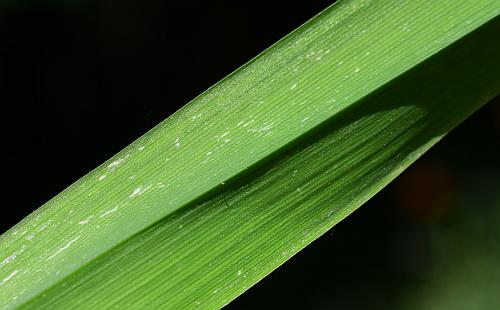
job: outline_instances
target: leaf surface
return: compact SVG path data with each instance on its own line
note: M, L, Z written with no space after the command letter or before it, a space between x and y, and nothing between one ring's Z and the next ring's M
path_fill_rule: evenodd
M108 161L72 185L3 235L0 240L0 307L6 309L19 307L40 309L49 308L217 308L226 304L356 209L394 178L450 130L500 91L499 68L498 17L500 6L497 1L375 1L351 0L333 5L201 95Z

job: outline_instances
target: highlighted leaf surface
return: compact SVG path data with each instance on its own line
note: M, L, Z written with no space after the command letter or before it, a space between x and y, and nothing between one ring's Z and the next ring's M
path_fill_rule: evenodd
M19 307L42 309L47 308L217 308L226 304L352 212L389 182L462 120L500 92L500 45L496 39L499 25L500 4L496 1L378 1L350 0L332 6L204 93L111 159L68 188L2 236L0 240L0 307L7 309Z

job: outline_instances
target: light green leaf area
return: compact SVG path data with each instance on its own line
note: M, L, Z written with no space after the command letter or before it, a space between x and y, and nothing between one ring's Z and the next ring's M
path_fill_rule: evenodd
M72 185L3 235L0 240L0 308L70 309L75 308L218 308L226 304L348 215L382 188L462 120L500 92L498 36L500 5L496 0L439 1L346 0L332 6L204 93L111 159Z

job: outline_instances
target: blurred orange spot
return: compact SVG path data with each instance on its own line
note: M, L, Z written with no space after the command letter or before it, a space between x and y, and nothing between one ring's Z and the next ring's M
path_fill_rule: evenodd
M445 166L441 164L435 163L418 162L404 173L398 179L395 185L396 189L396 196L399 206L407 211L407 212L413 219L421 221L433 221L443 216L450 208L455 195L455 186L453 177Z

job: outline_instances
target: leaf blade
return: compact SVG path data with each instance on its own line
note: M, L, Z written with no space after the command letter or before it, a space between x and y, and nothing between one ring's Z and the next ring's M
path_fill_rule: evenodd
M129 240L141 240L155 233L150 231L184 210L224 210L225 202L220 200L220 195L224 195L235 185L242 186L259 175L251 171L271 169L276 162L279 162L279 155L283 153L290 154L293 150L303 151L307 143L303 142L305 134L308 137L315 137L317 131L322 132L325 123L345 121L350 111L361 105L363 108L372 109L366 105L366 99L359 99L377 90L388 97L391 92L379 90L392 87L387 85L388 80L402 80L404 77L399 76L417 63L435 54L440 49L447 47L468 31L471 31L498 14L498 8L494 2L482 1L481 6L476 1L467 2L466 9L462 5L458 11L458 5L450 1L431 14L427 13L420 16L421 20L443 17L443 12L452 10L457 13L457 17L447 24L437 27L434 23L432 26L442 31L434 35L446 38L434 47L433 37L426 37L427 50L416 56L413 62L408 60L409 55L402 58L407 63L406 66L395 64L396 69L392 68L389 57L387 63L377 61L369 57L361 68L370 68L368 60L381 66L387 66L386 75L370 83L370 74L368 78L356 77L352 78L358 68L350 57L348 69L328 72L328 69L337 68L339 56L345 51L341 50L328 63L319 63L320 60L313 59L312 66L307 59L306 53L302 70L299 70L302 80L297 82L287 77L290 71L281 64L284 56L280 54L280 47L286 52L288 44L295 44L305 37L317 38L316 36L326 33L333 26L329 22L341 20L345 33L349 33L349 18L358 18L361 24L367 14L362 5L374 6L380 5L379 11L384 13L380 8L387 8L387 5L377 4L381 2L350 1L320 15L323 19L316 19L297 32L298 34L287 37L281 45L278 45L196 100L146 136L133 144L107 163L57 197L41 210L37 212L17 227L18 235L12 234L2 237L2 245L6 245L6 250L1 252L8 258L22 250L15 258L15 261L9 261L8 269L3 268L0 271L6 280L17 267L32 261L35 273L25 276L25 281L17 279L23 274L19 271L13 276L17 282L11 281L10 277L5 283L8 289L1 291L13 297L13 292L24 296L9 304L9 307L26 302L30 305L40 307L46 302L64 302L66 305L72 301L62 297L56 301L39 297L31 299L46 290L56 296L59 294L72 294L60 285L74 282L81 283L76 287L88 287L83 291L90 295L75 300L81 300L99 293L91 289L99 287L93 279L115 281L112 275L118 272L114 268L101 267L108 271L107 277L100 277L86 268L98 268L97 260L106 258L110 263L116 257L108 253L122 249L119 256L127 261L121 268L134 266L138 260L145 264L140 258L132 255L133 254L141 256L141 251L133 252L136 246L140 247L140 242ZM288 114L282 102L296 103L299 107L305 95L299 92L303 85L310 85L304 88L313 90L318 76L330 79L322 85L325 91L310 91L307 98L315 103L308 107L311 110L298 109ZM279 80L270 90L275 90L270 99L264 100L267 105L258 106L260 102L256 93L265 93L269 86L261 81L261 69L276 66L285 70L280 73L274 73L274 77ZM474 94L480 94L486 98L498 92L498 79L495 80L489 77L487 88L485 85L474 83L470 79L463 79L463 89L472 92L471 85L478 87ZM243 120L240 132L235 141L243 141L244 138L249 138L247 146L241 143L229 148L229 142L223 141L232 137L226 134L225 124L232 122L233 127L242 121L241 116L235 115L235 111L243 110L245 116L253 116ZM314 234L304 244L310 242L328 227L337 222L367 198L360 196L345 208L337 210L333 222L330 221L326 226L318 226ZM351 73L345 81L352 81L338 92L345 95L349 94L347 98L342 97L343 103L336 101L332 111L327 112L329 106L327 95L334 99L336 95L331 86L343 80L340 77L348 71ZM403 115L409 118L405 120L414 126L423 126L412 122L425 117L427 110L407 110L394 114L393 117L399 120ZM338 158L332 153L332 158L339 160L336 165L346 164L346 154L371 142L362 137L357 142L339 148L344 150L340 155L345 155ZM94 306L113 305L126 299L119 299L125 296L117 297L116 301L102 296L95 299L95 302L103 302ZM187 297L177 292L177 306L196 306L196 303L188 304ZM434 136L432 140L421 142L422 150L409 157L412 160L442 135ZM201 137L217 134L211 141L197 148L193 146ZM217 299L212 305L208 294L209 290L202 292L208 305L221 306L220 300L225 300L226 303L228 299ZM180 177L169 183L178 182L173 186L161 178L182 172ZM471 67L470 62L456 69L466 75L468 71L463 71L466 66L472 72L481 72L478 68ZM387 114L381 120L375 121L374 119L362 123L368 128L383 121L388 121ZM207 164L202 162L213 155L218 157L217 163L213 163L207 168L200 164ZM471 112L478 105L467 106L460 111L461 118ZM269 127L268 118L274 121L278 118L285 125ZM297 51L293 50L289 57L293 59L297 54L304 55L304 47L300 46ZM343 132L335 141L340 145L347 142L340 138L348 136L349 131ZM209 114L210 123L198 116L200 109ZM53 243L53 237L58 231L66 237L62 240ZM428 91L437 96L442 90L433 89L432 85L426 85ZM386 2L394 11L401 8L398 2ZM258 150L260 153L248 155L243 160L237 160L243 153L247 155L253 150ZM174 169L165 165L166 157L175 162ZM204 206L203 208L196 205L207 201L213 201L213 207ZM386 173L386 178L394 177L394 175L402 170L398 168L390 175L389 171L381 171ZM255 244L261 244L271 234L262 232L261 242L255 241ZM363 127L356 129L379 142L369 131L363 131ZM255 200L267 205L278 198ZM495 62L485 71L490 74L499 65ZM385 125L373 128L383 137ZM409 4L404 8L409 12L420 4ZM253 275L248 283L254 282L265 274ZM64 204L70 202L80 209L64 208ZM382 24L381 29L390 30L393 26L391 23ZM455 32L450 25L467 25ZM473 20L475 23L466 24L471 15L481 17ZM203 223L201 214L196 217L199 221L189 227L199 227L196 223ZM55 218L61 221L40 229ZM227 98L234 98L232 103L219 105ZM146 207L141 209L131 208L135 203ZM33 262L33 254L43 261L39 263ZM225 151L217 154L212 147L218 147ZM470 103L471 98L458 98L462 102ZM34 231L43 234L27 239ZM347 49L355 50L354 47L363 47L352 43ZM309 116L312 123L303 122L304 116ZM164 240L163 244L170 245L175 239ZM120 255L126 252L131 256L129 260ZM401 43L405 37L402 36L392 44ZM248 200L245 205L247 208L255 204ZM382 103L373 103L378 108L385 106ZM169 233L174 226L163 227ZM160 244L156 239L150 241L152 245ZM199 132L198 136L193 137L191 130ZM268 272L277 266L278 263L267 268ZM417 81L426 81L426 78L414 78ZM183 252L171 251L178 254L177 261ZM192 144L188 151L183 151L187 145ZM271 128L274 135L266 136ZM347 184L341 183L340 188L347 188ZM30 251L30 256L23 255L24 251ZM173 280L165 284L167 287L176 281ZM451 127L452 120L444 120ZM179 280L182 285L187 285L185 280ZM310 28L310 24L318 25L317 28ZM400 165L406 166L401 159L398 161ZM343 42L351 42L352 38L345 39ZM392 52L400 53L402 49L397 49ZM425 77L432 81L432 74ZM363 111L358 111L355 115L362 115ZM454 119L454 124L460 120L460 117ZM445 80L442 85L447 85L450 82ZM442 129L442 134L451 128ZM88 282L77 282L85 278ZM259 120L252 123L252 117ZM329 41L325 43L320 40L320 44L332 43ZM149 167L145 172L140 168ZM85 205L90 205L90 209L85 209ZM211 253L209 248L205 248L207 253ZM295 129L289 124L298 125ZM337 40L335 37L329 37L331 40ZM418 99L418 93L412 93ZM214 176L214 172L223 172ZM188 228L187 224L178 224ZM36 245L32 245L31 241L36 241ZM486 94L485 87L491 94ZM152 297L147 302L154 302ZM211 284L203 282L206 287ZM146 295L149 289L142 292ZM321 184L329 184L324 180ZM187 244L185 239L181 245ZM20 288L26 289L24 294ZM232 272L237 275L239 270ZM190 230L194 235L195 229ZM9 300L2 297L0 300ZM313 36L308 31L313 31ZM452 34L444 35L451 31ZM186 134L180 135L185 130ZM359 92L353 95L353 91ZM478 103L484 103L484 99ZM347 174L349 169L343 172ZM312 188L308 192L314 192ZM77 289L74 292L82 292ZM300 227L296 231L301 231Z

